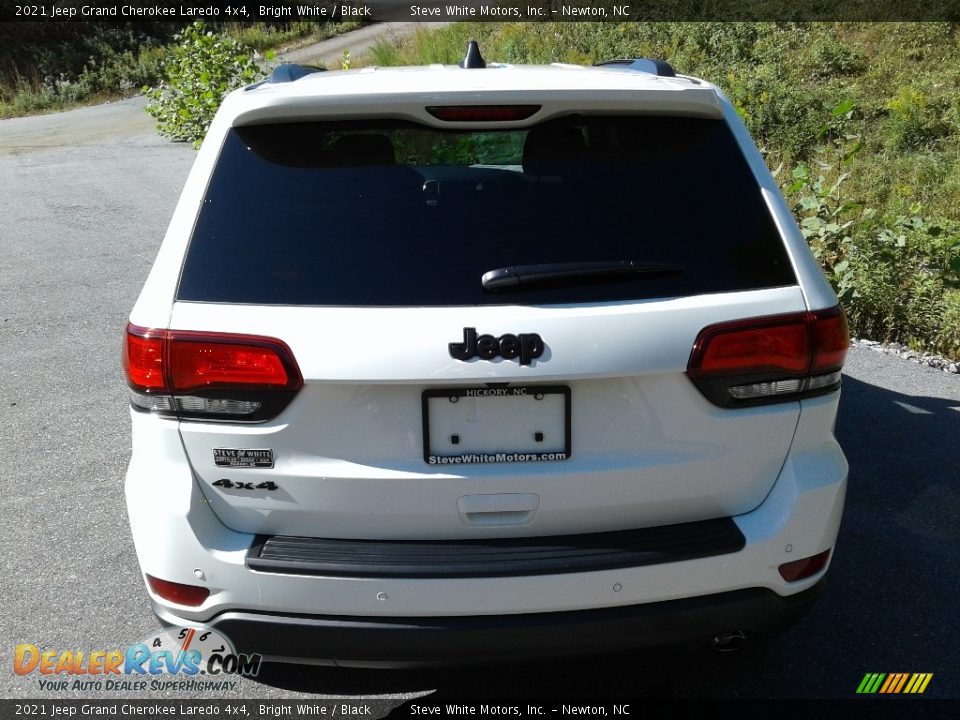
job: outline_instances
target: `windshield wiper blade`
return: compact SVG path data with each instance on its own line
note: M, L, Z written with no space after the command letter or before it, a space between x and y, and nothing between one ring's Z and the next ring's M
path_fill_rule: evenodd
M483 274L481 280L484 289L494 291L528 285L556 283L568 280L575 282L609 278L614 279L632 275L669 275L683 273L683 266L674 264L640 262L629 260L619 260L519 265L493 269Z

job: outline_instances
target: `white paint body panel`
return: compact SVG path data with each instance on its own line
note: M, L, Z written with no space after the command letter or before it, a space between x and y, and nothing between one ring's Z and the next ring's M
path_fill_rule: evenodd
M746 539L745 549L730 555L636 568L569 574L502 578L411 580L372 578L336 578L260 573L249 570L243 562L253 535L233 532L220 523L189 470L173 422L160 429L154 418L133 413L135 442L148 432L153 450L134 451L126 486L128 509L139 562L144 572L179 582L196 584L193 568L203 568L211 595L198 609L174 605L152 594L153 600L184 621L200 623L230 609L254 609L268 612L376 617L485 615L548 612L633 605L756 587L766 588L785 596L811 588L823 575L792 583L784 582L776 568L781 564L835 547L846 489L847 463L830 432L836 412L835 395L804 401L791 451L771 491L758 507L734 518ZM386 593L390 602L378 602L377 594Z
M138 558L145 574L196 585L195 569L202 569L212 595L198 608L185 608L152 596L158 604L183 621L202 622L229 609L354 616L456 616L545 612L631 605L761 586L786 596L807 589L821 577L786 584L776 570L779 565L835 546L848 468L831 432L839 393L811 400L732 410L712 406L684 375L694 338L705 325L730 320L829 307L836 303L763 160L725 96L705 81L599 68L499 68L478 72L436 67L319 74L291 83L234 92L224 101L191 172L152 270L129 319L143 327L257 334L280 338L290 346L306 383L280 417L262 424L180 423L133 411L133 451L126 481L128 509ZM562 112L626 112L725 118L747 158L786 245L799 285L758 291L591 305L403 308L352 308L253 306L174 302L177 280L199 205L224 138L233 125L324 118L395 117L437 125L424 106L469 103L532 103L543 108L524 123L490 123L491 128L530 125ZM252 572L243 561L256 533L348 538L429 539L571 534L656 526L732 515L746 538L746 548L730 555L637 568L547 576L444 580L312 577ZM564 462L429 466L422 457L421 392L428 388L492 383L567 384L572 392L572 456ZM464 326L489 334L539 332L546 352L527 367L508 360L458 362L449 356L446 343L461 340ZM277 465L270 471L217 468L213 463L213 447L271 448ZM211 484L220 478L274 480L281 490L258 494L227 493Z
M658 301L562 307L334 308L175 303L171 328L271 335L287 342L298 361L306 386L276 420L254 425L181 422L180 429L190 460L213 509L228 527L244 532L354 538L430 539L514 534L537 535L568 534L668 524L744 513L759 504L771 487L785 459L799 412L797 402L731 411L711 406L683 373L699 329L725 320L803 310L801 290L794 287ZM572 457L562 462L429 466L423 459L421 393L428 388L482 384L487 382L564 383L572 390ZM450 357L446 344L461 339L465 325L490 334L539 332L547 349L527 367L510 360L460 362ZM541 497L540 511L523 528L466 525L456 510L459 496L480 493L534 493ZM227 469L213 465L213 448L272 448L277 466L269 471ZM282 490L256 493L225 490L211 485L224 477L236 482L274 480Z

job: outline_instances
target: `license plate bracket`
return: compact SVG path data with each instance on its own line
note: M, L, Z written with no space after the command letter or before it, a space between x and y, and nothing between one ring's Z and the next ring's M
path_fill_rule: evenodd
M430 465L485 464L508 462L539 462L565 460L571 455L571 391L567 385L512 385L503 387L466 387L427 389L422 393L423 453L425 462Z

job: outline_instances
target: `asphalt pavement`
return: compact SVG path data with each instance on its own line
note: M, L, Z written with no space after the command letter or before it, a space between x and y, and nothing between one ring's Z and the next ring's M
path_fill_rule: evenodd
M195 153L189 146L155 136L138 100L55 115L0 121L0 531L0 698L52 697L33 677L13 673L13 648L22 642L64 651L124 648L156 631L129 536L121 484L131 444L126 392L119 362L125 319L146 276ZM677 658L619 657L489 668L424 671L366 671L276 665L226 695L245 698L378 697L390 704L427 693L466 698L777 697L851 697L866 672L932 672L926 696L960 698L960 626L957 622L960 587L960 377L857 346L847 361L837 432L851 465L848 501L835 558L822 599L800 624L774 641L736 653ZM101 697L105 694L58 692L55 697ZM182 697L170 691L155 696Z

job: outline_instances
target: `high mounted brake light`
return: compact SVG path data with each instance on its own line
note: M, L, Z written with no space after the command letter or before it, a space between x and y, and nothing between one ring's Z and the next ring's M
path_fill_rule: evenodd
M699 333L688 363L687 374L706 397L715 404L722 406L740 406L784 401L832 391L839 387L842 367L849 345L849 332L843 311L838 307L824 310L727 322L709 326Z
M278 339L256 336L172 330L152 330L129 324L127 330L124 351L124 366L131 392L131 402L135 408L183 418L252 421L263 421L276 416L290 401L302 385L302 377L289 347Z
M428 113L440 120L454 122L497 122L526 120L539 111L541 106L537 105L478 105L476 106L434 106L425 108Z

